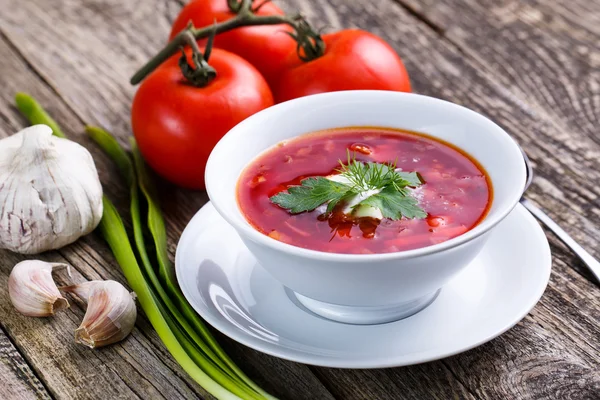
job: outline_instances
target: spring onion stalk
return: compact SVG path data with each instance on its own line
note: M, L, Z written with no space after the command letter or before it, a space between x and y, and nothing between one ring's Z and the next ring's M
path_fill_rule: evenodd
M149 279L163 304L174 315L176 320L184 327L193 340L200 341L201 340L184 318L163 288L157 277L149 257L145 244L139 200L139 194L136 175L133 165L129 156L112 135L100 128L94 127L86 127L86 131L90 136L113 160L117 164L125 178L127 184L130 188L131 205L130 210L133 225L134 241L146 275ZM215 354L209 350L205 353L220 367L225 371L225 367Z
M227 365L230 369L250 387L268 399L275 399L270 395L248 377L244 373L222 349L216 341L202 320L188 303L179 287L174 274L174 270L168 257L166 227L156 197L156 191L134 138L130 138L130 142L139 186L146 200L148 208L148 219L147 223L155 244L156 256L159 267L159 273L169 292L182 312L208 345Z
M99 227L101 233L109 245L131 288L136 293L138 301L152 325L169 351L186 372L200 385L216 398L226 400L239 398L209 377L194 361L189 355L169 326L151 289L147 283L138 264L121 218L113 204L105 197L103 198L104 212Z
M189 336L189 332L184 330L173 315L166 309L164 304L157 300L160 309L163 316L167 322L170 328L180 344L186 351L189 357L204 371L213 379L228 390L242 399L255 400L261 400L264 398L253 391L239 381L233 381L230 376L224 373L219 369L214 364L197 346L199 345Z
M196 350L195 344L177 324L177 323L169 313L165 311L164 315L172 329L179 342L186 350L189 356L195 361L197 365L204 369L211 368L210 360ZM221 382L225 382L227 388L243 399L260 400L265 398L241 383L230 383L229 381L221 379Z
M99 128L87 126L86 131L115 162L119 167L131 189L131 215L133 224L134 240L146 275L152 284L164 310L163 314L167 319L172 330L191 358L215 380L242 398L261 399L265 397L262 390L239 370L218 345L197 314L193 311L176 285L176 298L178 305L173 302L172 297L168 295L156 274L146 248L139 201L138 180L131 160L125 151L109 133ZM156 250L160 255L159 242L160 238L164 239L162 267L170 267L166 245L166 232L163 219L156 202L148 202L148 224L156 244ZM167 282L167 287L173 285L174 276L163 274L161 278ZM145 189L150 182L149 177L144 168ZM141 158L136 161L138 169L144 167ZM207 336L210 341L208 347L205 342ZM196 330L201 332L201 338Z
M119 164L128 169L127 178L130 182L132 199L131 204L131 213L134 230L134 238L146 275L154 287L150 287L157 307L160 313L166 321L168 326L180 345L186 352L189 358L214 381L240 398L256 400L261 398L239 384L239 382L227 375L208 358L197 345L192 344L194 339L199 339L195 333L179 312L159 283L151 264L145 247L139 207L139 196L133 167L127 155L115 140L112 148L122 150L118 153L126 157L119 160ZM180 327L175 320L182 324L192 339L190 340L183 334ZM219 362L218 358L212 353L213 358Z
M146 200L148 208L148 226L154 241L159 269L159 275L163 281L167 283L168 289L172 292L178 291L178 286L175 275L168 256L167 245L167 237L164 219L157 201L156 200L156 190L153 185L136 142L133 136L130 140L131 150L133 157L139 187L143 194Z
M67 137L60 128L55 120L51 118L38 102L29 95L21 92L18 92L15 97L15 102L17 107L24 117L33 125L40 124L44 124L48 126L52 129L54 135L58 137L65 138Z

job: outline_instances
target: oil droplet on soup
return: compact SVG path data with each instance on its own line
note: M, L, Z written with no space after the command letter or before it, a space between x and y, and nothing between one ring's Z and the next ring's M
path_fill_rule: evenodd
M239 205L245 217L254 228L274 239L296 246L324 252L362 254L388 253L419 248L441 243L469 231L484 218L492 202L492 187L484 169L472 158L460 149L427 136L412 132L381 128L341 128L304 135L275 146L260 155L247 166L240 176L237 191ZM425 183L410 192L427 215L425 219L406 219L395 220L364 217L357 218L340 212L325 214L326 205L309 212L292 214L271 202L270 197L302 182L305 178L335 174L340 165L340 160L347 160L348 150L360 162L395 163L404 172L417 172Z

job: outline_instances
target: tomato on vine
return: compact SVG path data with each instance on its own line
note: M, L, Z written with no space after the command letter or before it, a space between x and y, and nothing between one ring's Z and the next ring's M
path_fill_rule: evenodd
M192 49L188 49L183 57L174 56L161 65L142 82L134 98L132 109L132 128L140 150L148 164L159 174L172 182L185 187L196 189L204 189L204 171L209 154L223 135L237 124L251 115L274 104L272 94L265 80L253 66L239 56L221 49L214 49L210 52L210 66ZM191 59L194 65L187 63Z
M296 43L286 32L293 33L293 28L288 25L261 25L257 26L246 26L221 33L215 37L215 47L227 50L241 56L255 66L270 84L277 80L280 69L289 55L295 53ZM187 27L190 22L196 27L205 27L217 23L221 23L235 18L238 14L232 10L230 3L226 0L194 0L183 7L173 24L169 39L172 40L176 35ZM284 16L283 11L270 2L258 1L253 1L251 11L255 16ZM204 40L198 42L203 45Z
M300 57L295 53L289 55L284 69L272 87L276 103L317 93L347 90L385 90L410 92L411 88L408 74L400 58L392 47L379 37L368 32L356 29L350 29L320 36L310 35L304 39Z
M254 64L268 81L277 102L317 93L347 90L375 90L410 91L411 87L407 72L400 58L392 48L381 38L362 30L350 29L323 35L311 27L302 15L285 15L267 0L258 1L246 0L194 0L185 7L172 28L172 40L131 78L132 85L141 82L146 76L191 39L201 40L213 33L217 36L217 44L240 54ZM192 24L184 25L191 20Z

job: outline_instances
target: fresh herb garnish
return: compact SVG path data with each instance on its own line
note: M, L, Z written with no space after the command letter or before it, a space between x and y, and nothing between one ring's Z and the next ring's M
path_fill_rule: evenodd
M351 211L361 206L368 206L379 209L384 218L398 220L403 217L410 218L425 218L427 214L418 204L417 200L412 196L407 188L420 186L422 182L416 172L405 172L396 170L396 163L390 164L357 161L349 155L347 165L340 162L341 166L338 170L339 174L330 178L320 177L315 177L304 179L299 186L289 187L287 192L282 192L270 198L272 202L294 214L313 210L326 203L328 214L340 203L355 202L351 206Z
M301 186L290 186L287 193L280 193L270 198L272 202L289 211L294 214L308 211L312 211L323 204L328 203L328 211L332 211L336 204L348 193L349 189L347 185L327 179L323 177L316 177L304 179Z
M401 194L392 186L388 186L378 193L366 198L359 204L366 205L379 209L384 217L394 220L399 219L402 217L419 219L427 216L424 210L418 206L416 199L409 194Z

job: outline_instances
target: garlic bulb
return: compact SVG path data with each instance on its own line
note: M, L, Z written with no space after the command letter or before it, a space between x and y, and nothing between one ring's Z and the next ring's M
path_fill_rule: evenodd
M108 281L92 281L73 286L61 287L61 290L74 293L89 303L83 320L80 326L75 332L75 341L91 348L99 347L114 343L123 339L130 333L134 326L137 314L135 302L135 293L129 293L125 287L116 281L106 280Z
M98 224L102 216L102 190L96 168L89 152L77 143L53 136L51 128L45 125L34 125L0 141L0 249L4 248L22 254L33 254L62 247L73 242L83 235L91 232Z
M19 262L13 269L9 277L8 283L9 295L11 301L15 308L21 313L28 316L39 317L44 317L53 315L55 310L57 310L69 307L69 303L60 293L52 278L52 272L54 268L65 267L69 268L67 264L49 263L35 260Z

